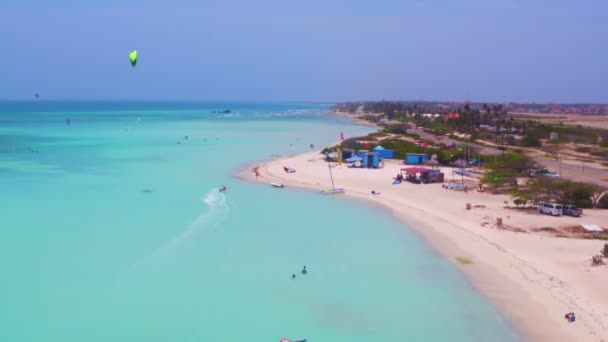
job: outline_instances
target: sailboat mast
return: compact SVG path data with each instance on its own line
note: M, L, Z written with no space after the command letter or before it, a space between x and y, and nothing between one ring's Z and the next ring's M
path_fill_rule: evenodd
M331 168L329 160L328 161L328 167L330 174L331 181L332 185L332 190L334 190L335 189L333 180L333 176L331 170Z

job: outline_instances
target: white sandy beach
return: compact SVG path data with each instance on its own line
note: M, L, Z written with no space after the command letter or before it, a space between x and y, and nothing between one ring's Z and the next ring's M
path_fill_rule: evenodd
M441 184L418 185L405 182L399 185L392 185L392 179L404 165L395 160L387 162L383 169L353 169L343 165L332 168L336 187L344 187L346 196L375 202L387 207L409 227L421 233L437 252L458 265L480 291L496 303L509 319L533 341L608 341L608 266L591 267L590 256L598 254L605 241L559 238L539 233L519 233L495 227L496 218L501 217L506 226L526 229L589 223L606 226L608 222L608 211L586 210L582 218L552 217L535 213L526 213L504 208L508 197L470 190L466 193L443 189ZM327 164L317 151L268 162L259 166L259 182L276 182L291 186L319 190L331 188ZM575 312L578 321L569 324L563 317L566 312ZM455 257L464 257L472 260L472 264L463 265L456 262ZM254 174L248 169L240 176L256 181ZM283 171L283 166L295 168L298 172L289 174ZM466 203L485 206L466 210ZM446 171L446 180L451 179L453 173ZM371 190L378 191L381 195L371 195Z

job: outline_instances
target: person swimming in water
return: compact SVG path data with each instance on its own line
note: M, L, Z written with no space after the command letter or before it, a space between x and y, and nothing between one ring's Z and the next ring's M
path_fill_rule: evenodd
M66 120L66 125L70 126L71 122L69 117L67 117Z
M294 274L293 273L291 278L294 279L296 278L296 275Z
M307 271L306 266L303 266L303 268L301 272L303 274L307 274Z
M219 190L219 192L223 192L227 190L227 188L224 184Z

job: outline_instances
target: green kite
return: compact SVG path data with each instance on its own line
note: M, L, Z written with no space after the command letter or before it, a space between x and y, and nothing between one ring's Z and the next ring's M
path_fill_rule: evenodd
M137 63L138 58L137 54L137 50L133 50L129 55L129 57L132 67L135 67Z

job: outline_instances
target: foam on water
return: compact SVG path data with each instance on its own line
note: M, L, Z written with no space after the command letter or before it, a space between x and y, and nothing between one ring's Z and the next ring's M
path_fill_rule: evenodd
M159 248L149 255L134 263L133 267L136 267L171 252L175 248L196 234L206 231L218 226L227 216L229 212L229 208L227 198L224 192L220 192L218 188L212 188L205 196L200 199L205 208L201 214L187 226L187 228L174 238L168 242L165 246Z

